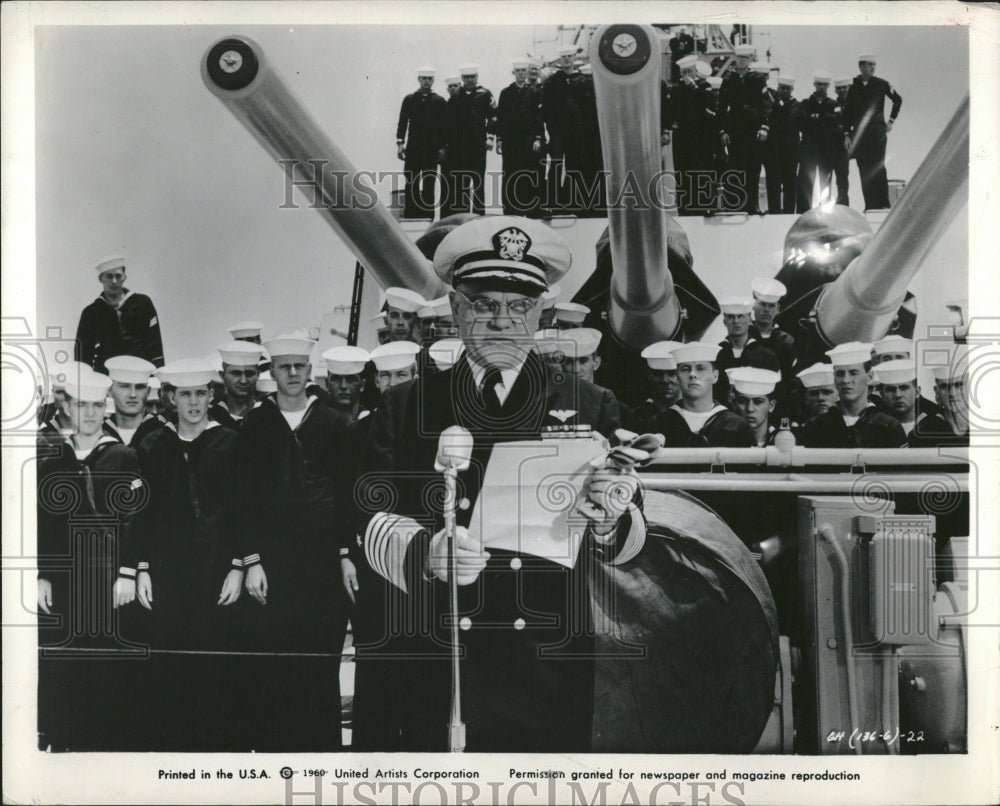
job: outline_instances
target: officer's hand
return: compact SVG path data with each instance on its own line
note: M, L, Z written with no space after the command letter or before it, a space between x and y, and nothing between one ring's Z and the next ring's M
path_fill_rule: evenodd
M240 598L244 572L240 569L233 568L228 573L224 580L219 599L216 604L226 606L234 603Z
M757 133L757 142L766 142L768 135L768 131L765 129L759 129Z
M37 599L40 610L46 614L50 614L50 609L53 603L52 596L52 586L49 580L41 578L37 580Z
M456 553L455 562L457 585L469 585L474 583L485 566L490 554L482 549L479 539L471 537L465 527L457 526L456 531L455 549ZM442 581L448 581L448 544L446 530L442 529L431 538L427 572Z
M614 468L602 467L594 470L584 488L583 496L577 505L577 511L591 521L591 528L598 536L610 533L635 496L638 486L638 476L632 468Z
M267 577L262 565L258 563L252 566L247 570L244 584L248 592L256 601L262 605L266 605L266 600L268 588L267 583Z
M114 609L125 605L134 601L136 597L136 580L124 577L120 577L116 579L113 588L113 603Z
M721 134L721 142L724 147L728 147L730 144L730 136L726 133Z
M356 603L356 599L355 594L359 589L357 578L356 568L352 561L347 557L341 557L341 568L343 584L346 592L352 603Z
M886 123L886 128L887 132L891 131L895 122L891 119L888 119Z
M141 570L137 575L136 586L136 594L140 604L148 610L152 609L153 598L151 577L149 573Z
M397 146L397 153L398 159L403 160L405 159L405 147L401 144Z

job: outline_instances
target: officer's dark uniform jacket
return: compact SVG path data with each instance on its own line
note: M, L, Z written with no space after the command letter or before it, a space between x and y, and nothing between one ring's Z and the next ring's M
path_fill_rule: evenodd
M442 616L447 612L446 585L422 574L430 539L443 525L440 503L441 475L433 471L440 433L455 423L469 429L474 439L471 467L459 474L459 496L469 504L456 510L458 525L468 525L494 445L517 440L538 440L545 429L588 425L608 435L618 426L619 410L613 394L584 381L555 384L538 355L530 354L503 404L481 397L467 359L431 378L420 378L386 391L371 427L358 486L359 522L368 566L392 583L385 587L397 597L384 603L389 622L406 615L411 624L434 630L434 641L392 628L383 650L410 656L394 661L379 661L378 648L358 647L358 687L355 699L355 734L362 749L440 751L446 748L450 671L447 635ZM586 751L590 749L594 686L593 639L586 575L589 564L633 557L644 541L645 523L640 511L632 504L606 545L585 533L574 569L525 552L489 549L491 556L475 584L459 587L459 608L470 621L459 637L466 653L461 665L462 716L466 724L468 751Z
M396 132L396 141L406 141L406 150L403 168L408 171L434 170L437 166L439 152L445 143L445 129L447 101L437 93L417 91L405 96L402 102Z
M161 368L164 363L162 342L157 313L149 296L125 290L124 297L117 308L108 303L102 295L83 309L77 331L75 350L75 360L88 364L98 373L106 373L105 361L109 358L121 355L131 355L145 359Z
M168 423L167 421L158 415L146 415L141 421L139 426L127 444L130 447L137 449L145 438L158 430ZM116 424L117 414L113 414L105 420L106 429L112 431L124 444L124 439L122 434Z
M907 440L902 426L893 418L879 411L873 404L869 403L861 413L857 422L852 427L846 424L843 413L838 404L832 405L827 412L811 419L801 428L801 442L805 447L826 448L894 448L903 446Z
M756 439L748 423L742 418L717 403L714 412L696 433L692 432L687 422L680 412L680 404L675 404L658 419L655 431L664 435L666 448L713 447L756 447Z

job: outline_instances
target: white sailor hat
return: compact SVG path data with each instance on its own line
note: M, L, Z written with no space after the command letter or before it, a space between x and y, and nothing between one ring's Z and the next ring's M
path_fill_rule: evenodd
M490 280L501 284L545 290L560 279L570 267L572 255L564 239L541 221L511 216L485 216L462 224L447 234L438 246L434 256L434 267L441 279L453 286L465 280Z
M721 88L722 82L723 80L721 76L712 76L707 78L708 85L714 89Z
M572 45L566 45L568 46L563 46L558 49L558 56L564 56L574 55L578 52L576 46Z
M386 304L390 307L404 312L415 313L422 307L426 305L427 301L419 294L406 288L396 287L391 287L386 289L385 293L386 297Z
M759 61L755 61L751 63L751 69L755 72L765 74L769 74L771 67L767 62Z
M98 403L104 403L106 399L112 382L111 378L106 375L98 373L89 367L82 367L79 372L72 372L66 377L65 388L67 396L78 401Z
M271 394L277 391L277 384L269 371L264 371L259 374L255 385L256 391L262 394Z
M826 71L817 71L813 73L813 83L826 83L828 84L832 82L832 77L830 73Z
M915 361L908 359L896 359L879 364L874 370L877 379L880 384L901 384L915 382L917 373Z
M268 353L273 359L279 356L293 355L298 356L310 356L316 341L307 337L307 335L299 331L279 335L264 342L264 346Z
M377 371L393 371L406 368L414 364L416 360L416 356L420 351L420 346L415 343L407 341L397 341L385 344L375 348L370 354L370 358L375 364Z
M150 378L148 383L149 389L149 399L154 401L159 399L159 393L162 383L155 375Z
M370 321L374 323L377 329L383 329L387 327L387 323L386 316L385 312L379 312L371 317Z
M936 383L944 383L964 379L968 371L968 355L964 353L960 353L955 355L949 364L941 366L935 366L930 368Z
M704 61L698 60L695 66L696 72L702 77L707 79L712 73L712 67Z
M557 321L571 324L581 324L590 312L590 309L586 306L578 303L568 302L558 302L554 304L555 312L555 318Z
M863 364L872 360L872 344L859 342L848 342L837 346L825 353L830 357L833 366L853 366Z
M795 80L794 76L788 75L779 75L777 78L777 84L780 86L787 86L791 87L795 85Z
M835 87L839 88L840 87L850 86L853 80L849 77L836 77L833 82Z
M542 294L543 308L546 310L554 307L558 298L562 292L559 284L553 284Z
M459 72L461 76L474 75L478 75L480 69L478 64L474 63L466 63L459 65Z
M450 76L444 79L444 83L447 85L461 84L461 78L455 74L454 76Z
M243 321L229 327L228 331L234 340L241 340L253 337L260 337L263 326L262 323L254 321Z
M595 353L601 341L602 333L594 328L574 328L561 331L560 338L567 342L566 347L567 355L578 358L589 356Z
M753 308L753 300L745 297L727 297L719 301L720 309L723 314L749 314Z
M682 345L682 343L673 341L661 341L650 345L641 352L641 356L652 370L676 370L677 366L673 351Z
M218 352L223 363L235 366L257 366L264 353L263 347L251 342L239 340L234 340L218 348Z
M781 282L774 279L760 277L753 280L751 284L753 296L760 301L772 303L778 302L787 293L787 289Z
M702 362L715 362L717 355L721 348L718 344L697 341L683 344L672 352L678 366L685 363Z
M863 53L858 56L858 63L864 62L877 63L877 56L873 53L869 52L867 53Z
M694 67L699 62L699 58L694 54L689 54L676 61L677 67L682 70Z
M739 57L751 57L755 55L756 49L753 45L747 44L740 44L735 47L735 55Z
M134 356L122 355L110 358L105 361L105 366L108 376L113 380L121 383L138 384L147 383L149 378L156 369L155 365L144 359Z
M161 383L169 384L176 388L196 387L209 384L219 380L218 370L206 359L202 358L182 359L171 362L155 372Z
M904 353L912 357L913 353L913 341L898 335L894 334L885 337L874 343L873 347L875 355L879 356L887 354Z
M205 356L204 360L207 361L221 377L223 370L223 361L218 351L214 351Z
M526 59L516 59L511 61L512 69L516 70L519 69L528 69L530 66L530 61Z
M452 367L464 351L464 344L461 339L453 338L439 340L435 342L427 349L430 356L439 370L443 371Z
M544 355L555 352L562 349L559 343L563 331L553 328L547 328L536 331L534 335L537 350L540 354Z
M453 313L449 296L447 295L428 301L426 305L420 308L418 312L418 316L423 319L429 318L446 319L453 319Z
M817 363L805 369L796 374L805 388L829 387L833 387L834 381L833 368L831 364L825 363Z
M365 350L359 347L347 345L338 345L323 352L322 357L325 363L327 373L337 375L356 375L362 372L366 364L370 359L370 354Z
M726 371L729 379L736 392L743 395L752 396L771 395L781 378L780 373L774 371L752 367L736 367Z
M107 271L117 270L126 268L124 256L114 255L112 256L107 256L103 258L95 264L94 268L99 276Z
M433 78L435 76L436 72L435 68L427 66L417 68L417 77L429 77Z

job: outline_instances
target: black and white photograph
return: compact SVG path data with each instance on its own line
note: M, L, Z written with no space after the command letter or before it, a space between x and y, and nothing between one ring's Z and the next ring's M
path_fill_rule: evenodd
M347 3L23 3L3 4L3 571L4 800L43 803L994 803L1000 795L997 472L1000 329L995 279L1000 23L995 8L961 3Z

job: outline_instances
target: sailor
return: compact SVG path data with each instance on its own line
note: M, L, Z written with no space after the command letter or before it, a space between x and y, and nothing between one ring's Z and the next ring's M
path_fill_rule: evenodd
M872 364L877 366L884 362L908 359L913 359L913 341L899 335L893 334L887 336L873 344L873 353Z
M906 441L906 435L901 425L890 416L881 412L869 399L869 385L873 382L871 356L872 345L868 343L850 342L826 351L833 365L834 383L840 400L826 412L811 419L802 427L802 444L808 447L839 448L893 448L902 446Z
M802 138L798 180L798 213L804 213L811 209L817 201L814 197L816 185L832 199L833 169L840 146L843 131L836 111L837 104L828 94L832 78L828 72L816 72L813 77L814 92L800 104L800 115Z
M134 450L126 446L104 425L105 404L112 380L84 366L66 374L63 409L72 431L57 444L53 441L38 451L37 492L39 646L53 648L39 656L38 721L41 748L56 751L96 752L133 750L121 714L134 713L140 705L126 679L125 668L132 674L135 667L115 652L141 648L124 639L110 593L119 569L117 561L120 543L127 542L133 516L147 498Z
M256 382L260 373L259 366L265 350L260 346L251 342L237 340L228 343L219 348L218 352L222 362L221 376L224 390L222 395L214 401L209 411L211 418L222 425L231 428L237 428L256 401Z
M555 327L555 306L561 293L561 287L557 284L553 284L542 296L542 312L540 320L539 328L543 329Z
M358 646L358 680L373 691L355 696L355 734L360 750L445 750L449 704L449 654L438 614L446 599L443 516L429 494L441 432L457 423L472 433L471 464L459 477L457 565L462 652L461 703L470 752L569 752L590 750L593 718L594 655L590 608L582 581L594 562L616 562L635 555L644 541L645 521L629 494L637 480L630 472L595 472L588 486L590 498L601 504L600 514L588 506L575 549L556 560L542 548L489 546L496 524L470 521L475 510L498 492L481 485L492 464L518 459L503 443L538 439L548 423L612 433L619 423L611 394L575 377L560 385L551 382L533 345L542 292L569 268L571 255L560 235L537 221L511 217L488 217L463 224L445 237L435 254L435 270L454 288L453 300L465 351L451 370L390 389L383 397L363 457L361 484L393 485L391 511L378 511L388 498L359 492L361 538L369 569L387 581L398 599L388 601L389 613L408 616L416 631L391 633L382 652L413 655L395 661ZM607 481L622 484L621 506L606 501Z
M750 66L754 59L756 51L752 45L741 44L736 46L736 67L725 76L720 92L719 110L720 135L722 146L728 150L730 167L737 172L737 188L739 192L739 209L752 213L758 212L758 186L752 182L755 143L764 143L768 138L770 107L765 81L759 73L751 71Z
M162 752L240 750L240 736L232 734L233 718L246 705L235 693L227 657L218 653L236 648L233 623L219 607L232 605L240 596L244 572L232 563L233 488L231 483L237 434L210 418L211 385L218 376L214 366L203 358L172 361L157 372L174 390L178 422L166 424L141 442L138 452L139 466L149 491L149 502L137 517L128 542L122 547L122 566L113 591L117 608L136 602L151 613L149 644L158 652L149 659L149 672L140 683L144 703L141 713L122 717L139 721L144 733L142 748ZM199 729L191 731L192 722L197 720Z
M554 307L555 328L564 330L581 327L587 316L591 313L590 308L583 304L570 302L555 302Z
M451 76L445 79L445 83L449 98L453 97L461 88L462 84L461 78L456 75L455 76Z
M73 433L72 424L65 405L67 380L91 369L88 365L78 362L72 362L63 366L56 372L49 375L49 379L52 401L39 409L39 426L37 436L39 446L51 444L59 446Z
M565 207L570 188L566 180L566 156L572 140L576 137L574 107L572 101L573 87L576 71L574 60L577 50L574 45L559 47L559 70L544 81L542 109L544 122L548 133L548 151L549 159L546 194L542 201L544 209L555 210Z
M655 432L657 420L672 406L679 402L681 395L677 371L677 364L672 352L682 343L673 341L660 341L646 347L641 354L648 366L646 387L650 393L646 400L632 411L632 418L628 428L638 433Z
M403 217L407 219L433 219L436 207L435 198L435 188L439 155L445 141L444 126L446 117L447 101L432 90L436 70L427 66L417 69L418 90L405 96L402 102L396 132L397 157L404 162L404 172L406 181Z
M601 365L601 357L597 352L602 336L601 332L593 328L573 328L560 331L560 339L568 344L563 362L563 369L566 373L583 379L594 384L594 373Z
M116 255L98 262L94 268L103 289L100 296L83 309L76 334L75 360L88 364L97 372L104 373L106 359L119 355L134 355L161 367L164 362L159 320L154 305L148 296L132 292L124 286L126 278L126 259Z
M464 351L464 345L460 338L446 338L438 341L431 345L428 351L437 372L443 372L452 368L457 362Z
M681 26L672 31L673 35L668 43L671 56L671 81L675 83L682 80L683 60L689 55L693 55L695 51L695 41L685 26Z
M376 337L378 344L386 344L390 339L390 332L387 320L387 315L384 311L376 314L371 317L371 321L376 332Z
M323 353L322 357L326 367L326 387L329 394L329 403L333 410L343 416L348 423L352 424L369 414L368 410L362 409L361 398L365 388L364 370L370 358L368 351L356 346L342 345L331 348Z
M536 185L536 165L544 146L544 126L541 115L542 92L539 88L528 84L527 79L530 62L526 60L515 60L512 64L513 82L500 92L497 107L497 148L501 152L503 172L502 201L504 213L533 215L537 213L542 188Z
M913 447L968 446L970 433L968 374L968 355L960 352L948 365L932 367L931 371L935 381L935 398L940 408L939 413L919 420L910 435L908 444Z
M853 157L857 161L866 210L889 208L888 184L885 166L887 135L892 129L901 108L902 98L889 82L875 75L877 55L869 53L859 55L859 75L855 77L847 94L845 119L846 129L844 139L849 158ZM884 98L889 98L892 104L888 121L884 116Z
M228 330L232 340L247 342L258 345L262 344L262 334L263 326L261 322L247 320L239 322L229 327Z
M705 138L706 122L711 104L709 89L699 85L696 66L701 63L695 54L684 55L676 64L680 71L680 83L672 89L667 121L671 128L674 168L676 173L677 203L679 214L705 213L705 206L696 195L697 181L690 173L710 170L712 166L712 138Z
M487 151L493 150L496 125L496 106L491 92L478 83L479 65L468 63L459 68L463 88L448 100L445 122L445 147L438 161L446 162L456 185L448 190L450 206L446 214L470 212L483 216L485 211L484 188Z
M727 336L720 344L720 350L715 362L719 377L715 391L715 397L717 401L729 403L729 382L724 370L737 366L752 367L780 371L779 361L775 353L750 334L750 315L755 306L754 298L728 297L719 301Z
M907 436L910 436L917 422L929 416L928 412L919 411L920 396L915 362L908 358L880 362L873 371L879 382L884 411L901 424Z
M375 379L379 392L383 393L395 386L413 380L417 375L417 357L421 350L420 346L414 342L398 341L379 346L371 352L370 357L375 366Z
M838 401L838 394L834 384L834 374L832 365L828 363L817 363L801 371L796 376L801 382L803 389L803 400L802 409L805 419L809 420L827 412Z
M835 151L834 172L837 185L836 205L850 206L849 197L849 163L848 152L843 142L838 142L838 146ZM848 127L845 122L847 97L852 81L850 77L835 77L833 83L836 97L838 125L842 132L846 132Z
M386 288L386 307L385 311L389 332L389 341L405 341L420 342L418 310L427 305L427 301L419 294L408 289L397 287Z
M776 402L774 391L781 378L778 372L750 367L737 367L729 370L729 376L733 391L734 411L746 420L754 434L756 447L762 447L772 444L777 431L769 422L770 416L774 413Z
M669 408L658 418L656 432L664 434L667 448L714 447L751 447L756 444L753 433L746 421L713 399L713 387L718 381L719 372L715 362L721 348L717 345L703 342L690 342L674 349L672 354L676 362L681 395L680 401Z
M780 75L777 79L777 90L773 101L765 161L765 166L769 213L794 214L796 205L796 182L801 138L799 102L792 96L795 78L789 75Z
M751 283L753 302L753 319L748 329L749 338L755 339L759 343L773 352L778 359L779 365L783 380L787 381L791 380L795 354L795 338L780 327L775 320L780 310L781 299L786 295L787 289L779 280L763 277L757 277Z
M134 356L116 356L106 360L107 373L112 380L110 395L114 404L114 411L107 419L107 426L116 433L124 444L137 449L144 438L164 425L165 421L158 417L146 415L145 407L150 390L150 377L156 368L152 363Z
M441 339L457 336L457 326L454 321L449 297L446 295L429 301L417 312L420 320L420 331L424 342L432 343Z
M265 654L246 659L255 667L261 681L280 680L282 685L260 685L255 693L257 714L267 716L256 721L248 743L256 750L330 752L341 748L339 669L347 619L343 588L329 583L339 567L339 548L348 545L348 505L352 479L341 457L352 448L348 428L330 408L306 392L311 370L309 359L315 342L296 333L265 340L264 346L271 358L273 379L278 389L247 414L239 430L236 446L237 546L234 567L245 571L244 587L253 600L247 626L248 650Z

